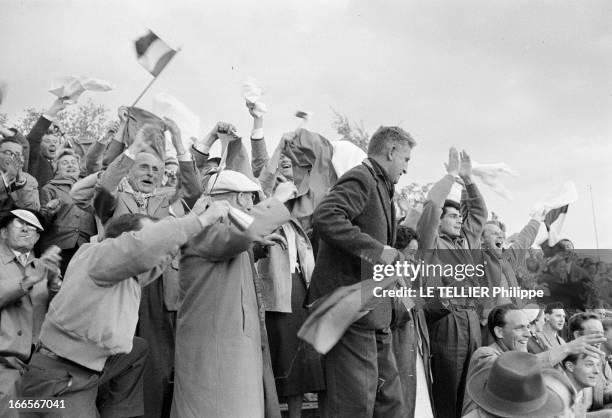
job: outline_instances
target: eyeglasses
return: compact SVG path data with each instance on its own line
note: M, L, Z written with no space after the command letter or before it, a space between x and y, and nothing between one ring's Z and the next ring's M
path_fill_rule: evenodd
M21 153L16 153L12 151L7 149L8 150L4 150L0 151L2 153L8 157L11 158L17 159L21 158Z
M25 229L29 232L37 232L37 228L29 224L18 218L14 218L12 222L13 226L17 229Z
M257 194L252 192L251 193L247 192L240 192L240 194L247 195L249 195L250 196L253 203L255 204L257 202L257 198L258 198Z

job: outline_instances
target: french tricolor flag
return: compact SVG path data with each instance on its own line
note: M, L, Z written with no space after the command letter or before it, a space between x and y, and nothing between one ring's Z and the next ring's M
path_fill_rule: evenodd
M135 46L138 62L155 77L157 77L176 53L177 51L171 48L153 32L149 30L147 34L135 41Z
M557 208L551 210L546 214L544 222L549 235L548 241L548 245L553 246L560 241L560 233L562 228L568 211L569 205L564 205L563 207Z

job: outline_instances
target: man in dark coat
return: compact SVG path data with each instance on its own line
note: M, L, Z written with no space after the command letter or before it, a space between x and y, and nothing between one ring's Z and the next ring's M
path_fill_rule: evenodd
M392 200L394 185L405 172L415 140L406 132L399 127L381 127L374 133L369 144L368 158L342 176L315 210L313 222L315 232L321 239L307 303L312 303L341 287L372 279L373 265L380 263L391 263L401 258L400 252L392 247L395 240L396 228L395 212ZM402 414L402 396L396 361L391 348L391 334L392 304L389 299L382 299L372 311L351 325L340 340L324 358L325 375L327 394L324 407L329 416L366 417L377 416L394 417Z
M53 123L58 113L65 109L66 105L62 99L58 98L54 102L50 108L40 116L27 136L27 139L30 145L28 163L28 171L38 182L41 187L54 177L54 170L52 162L59 147L61 133Z

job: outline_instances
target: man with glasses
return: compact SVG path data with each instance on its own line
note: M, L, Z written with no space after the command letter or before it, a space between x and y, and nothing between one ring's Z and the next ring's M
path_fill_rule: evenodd
M11 210L17 208L34 210L36 211L40 209L38 190L38 184L35 178L28 174L23 172L23 165L24 161L22 153L23 148L21 143L12 138L0 140L0 216L6 214Z
M32 249L38 240L43 229L37 217L30 211L17 209L0 218L0 315L1 319L0 324L0 417L12 417L16 410L8 410L8 399L15 399L19 396L17 384L21 374L32 353L32 346L37 342L40 329L50 298L59 290L60 282L58 275L59 248L52 246L39 259L35 259Z
M279 413L263 314L263 285L256 275L253 242L268 246L283 240L279 235L271 233L291 218L284 204L298 193L293 183L280 183L272 197L254 205L253 198L260 190L260 186L241 173L230 170L224 170L212 177L206 191L214 202L226 201L231 205L230 215L233 223L220 223L207 228L187 243L183 249L180 265L181 304L178 312L176 338L176 364L174 394L171 418L226 417L263 417ZM245 223L234 222L240 214Z

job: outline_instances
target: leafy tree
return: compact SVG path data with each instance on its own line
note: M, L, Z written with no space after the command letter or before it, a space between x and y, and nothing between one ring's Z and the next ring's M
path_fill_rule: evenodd
M433 185L433 183L421 184L413 182L404 187L395 194L394 198L399 216L404 216L412 209L420 211L426 199L427 194ZM349 118L345 115L332 108L334 115L332 126L340 136L342 140L346 140L352 142L366 152L370 136L363 126L363 121L358 124L351 122Z
M93 103L90 99L83 104L75 106L71 106L58 114L56 122L65 136L65 139L72 143L90 143L104 135L109 121L107 116L110 111L102 105ZM17 122L15 126L20 132L26 135L31 129L43 110L32 108L26 108Z
M356 145L365 152L367 152L367 148L370 136L365 129L362 121L359 124L351 123L348 117L332 108L334 115L334 119L332 123L332 126L340 136L340 139L349 141Z

